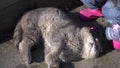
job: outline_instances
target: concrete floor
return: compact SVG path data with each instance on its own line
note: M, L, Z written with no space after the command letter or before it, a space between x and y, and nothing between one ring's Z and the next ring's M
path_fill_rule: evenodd
M32 53L33 61L29 67L23 64L22 65L21 56L20 57L19 53L14 45L13 46L12 40L11 38L11 40L1 43L0 44L0 68L47 68L47 66L45 62L44 61L44 57L43 59L44 55L43 52L43 48L38 46L39 47L34 48L32 51ZM74 62L68 63L62 63L60 66L60 68L120 68L120 51L113 50L113 48L109 42L111 41L106 41L104 38L102 41L102 44L104 48L103 47L103 52L100 57L96 58L97 59L82 60ZM106 27L107 23L106 25L104 20L103 19L103 18L100 18L95 21L93 21L94 23L99 22L98 24L102 25L102 27ZM78 10L79 12L81 8L77 8L72 11L73 12L78 13ZM73 18L77 19L79 20L75 20L81 22L79 19L80 18L76 16L76 17ZM86 23L90 23L92 22L88 22Z
M32 64L28 67L26 65L22 64L21 58L16 48L13 44L11 40L10 41L6 41L6 42L0 44L0 68L47 68L47 66L45 62L43 61L44 57L43 59L43 55L42 51L39 51L44 49L38 48L37 50L33 50L32 55L34 55L33 58L34 60ZM115 50L112 50L106 53L100 57L95 59L85 60L78 61L70 63L67 63L61 64L60 68L120 68L120 52Z

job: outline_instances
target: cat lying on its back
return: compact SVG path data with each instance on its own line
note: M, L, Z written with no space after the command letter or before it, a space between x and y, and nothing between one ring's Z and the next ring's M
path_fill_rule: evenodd
M26 13L21 19L17 25L15 29L13 39L14 39L14 43L19 49L20 53L23 57L24 62L28 65L31 61L31 55L30 50L33 45L41 41L39 40L42 39L44 40L44 44L45 50L44 49L45 55L45 60L48 66L48 68L59 68L59 65L60 61L65 62L70 62L70 61L82 58L88 59L90 58L94 58L98 56L100 51L101 51L101 46L99 40L90 33L90 28L86 27L80 27L74 24L74 22L62 11L56 8L52 8L48 7L50 8L42 8L36 9Z

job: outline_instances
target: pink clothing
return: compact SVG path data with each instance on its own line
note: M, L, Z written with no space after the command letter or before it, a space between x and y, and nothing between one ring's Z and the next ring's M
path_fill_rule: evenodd
M88 9L81 10L80 13L80 17L83 21L87 21L95 19L99 17L103 16L101 11L97 9L93 9L95 10L91 9L87 8Z
M113 40L112 39L113 45L113 46L116 50L120 50L120 42Z

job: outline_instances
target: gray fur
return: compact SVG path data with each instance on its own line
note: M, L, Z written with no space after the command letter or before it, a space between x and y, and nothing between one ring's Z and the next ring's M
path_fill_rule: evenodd
M13 36L15 45L17 46L20 52L20 53L23 57L24 62L28 65L29 65L32 59L31 60L31 55L30 51L31 47L38 43L39 41L40 43L40 39L42 39L44 40L45 54L45 60L48 66L48 68L59 68L59 65L60 61L64 62L68 62L79 59L84 58L86 59L93 58L97 57L100 51L100 47L101 48L99 40L90 33L90 28L86 27L79 27L76 25L75 25L73 21L69 19L69 17L62 11L58 9L54 8L39 8L41 9L36 9L26 13L21 19L17 25Z

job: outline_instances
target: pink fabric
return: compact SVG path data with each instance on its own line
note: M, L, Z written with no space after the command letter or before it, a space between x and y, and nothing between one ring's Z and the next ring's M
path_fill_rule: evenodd
M80 17L83 21L87 21L95 19L99 17L103 16L101 11L96 9L92 10L94 9L92 9L86 8L88 9L81 10L80 13Z
M120 42L113 40L112 40L114 48L117 50L120 50Z

